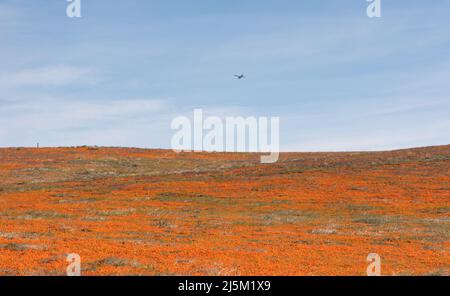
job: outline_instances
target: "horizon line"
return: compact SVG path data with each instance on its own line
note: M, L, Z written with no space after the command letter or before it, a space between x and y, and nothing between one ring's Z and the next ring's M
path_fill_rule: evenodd
M37 149L35 150L44 149L76 149L85 148L108 149L125 149L154 150L171 151L175 153L177 152L173 149L167 148L145 148L141 147L121 146L108 146L86 145L80 145L78 146L12 146L8 147L4 146L0 146L0 150L7 149ZM448 144L437 145L423 146L417 146L405 148L389 149L383 150L353 150L331 151L312 151L280 151L279 154L300 153L369 153L388 152L392 152L410 150L424 149L429 148L450 147L450 143ZM199 153L222 154L264 154L271 153L270 151L262 152L231 151L196 151L192 150L190 151L184 150L179 153Z

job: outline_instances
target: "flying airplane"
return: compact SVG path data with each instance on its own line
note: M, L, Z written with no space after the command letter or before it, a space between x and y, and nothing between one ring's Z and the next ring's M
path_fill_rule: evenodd
M242 75L235 75L236 78L240 80L246 78L244 74L240 74Z

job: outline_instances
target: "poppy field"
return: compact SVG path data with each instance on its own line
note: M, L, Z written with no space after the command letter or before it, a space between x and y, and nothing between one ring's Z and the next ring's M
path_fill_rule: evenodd
M354 275L365 276L368 263L366 259L369 253L377 253L381 258L382 275L450 275L450 145L385 152L312 153L281 153L278 163L261 165L259 154L233 153L177 153L167 150L89 147L59 148L0 148L0 275L65 275L67 266L66 255L72 253L81 255L81 275Z

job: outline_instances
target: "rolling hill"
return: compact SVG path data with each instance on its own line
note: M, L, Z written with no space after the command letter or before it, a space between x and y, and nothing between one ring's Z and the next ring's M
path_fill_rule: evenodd
M259 164L259 155L240 153L175 153L171 151L124 148L83 147L69 148L0 148L0 275L64 275L67 267L66 256L70 252L81 255L82 275L366 275L368 253L377 253L382 257L382 275L450 275L450 145L385 152L314 153L282 153L279 162L269 165Z

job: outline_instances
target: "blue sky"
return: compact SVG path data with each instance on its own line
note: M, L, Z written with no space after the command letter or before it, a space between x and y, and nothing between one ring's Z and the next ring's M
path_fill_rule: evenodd
M69 146L86 145L170 148L171 120L180 115L192 116L193 108L203 108L207 114L222 116L280 116L281 150L288 151L382 150L450 143L450 2L445 0L421 1L400 1L382 0L382 18L372 20L366 16L367 1L239 0L130 0L126 1L82 0L82 19L71 19L66 16L67 3L63 0L0 0L0 146L35 146L38 141L43 146ZM247 79L238 82L232 75L245 72Z

